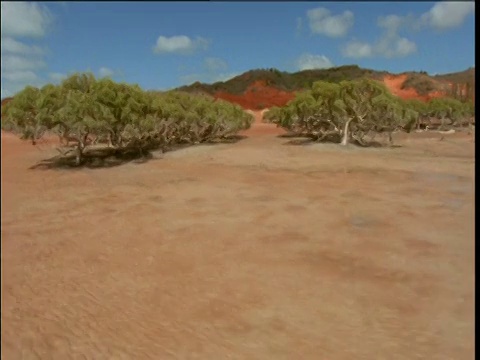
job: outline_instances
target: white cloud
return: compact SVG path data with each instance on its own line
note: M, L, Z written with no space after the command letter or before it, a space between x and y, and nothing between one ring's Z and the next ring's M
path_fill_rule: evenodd
M40 58L31 55L3 54L2 52L1 61L1 76L3 89L2 92L2 96L11 96L24 88L28 85L35 86L41 86L43 83L36 71L46 66L45 62Z
M192 53L198 49L203 50L207 50L209 43L209 41L201 37L197 37L194 39L184 35L178 35L170 37L159 36L155 45L153 48L154 53L160 54L165 53L169 53L188 54Z
M35 70L46 66L45 62L42 59L28 58L16 55L9 55L11 54L3 55L2 53L1 62L2 78L4 73L21 70Z
M401 36L400 32L407 29L412 30L419 30L423 28L428 27L438 30L450 29L461 25L469 14L474 14L475 8L474 2L437 2L432 6L430 10L419 16L410 15L404 16L396 15L380 16L377 21L377 26L383 30L380 36L375 42L371 43L360 41L351 41L342 47L342 54L346 57L357 58L377 56L386 58L403 57L407 56L417 51L417 45L413 41Z
M207 71L212 72L224 71L228 68L228 64L223 60L219 58L209 57L204 59L204 66Z
M21 70L17 71L13 71L9 72L2 76L5 80L13 82L31 82L35 81L39 78L38 77L33 71L28 71L30 70L24 71Z
M300 71L304 70L319 69L329 68L335 66L326 56L322 55L315 55L306 53L301 55L296 61L296 66Z
M106 67L101 67L98 72L100 77L111 77L114 73L114 71Z
M386 58L403 57L407 56L415 52L417 48L416 44L412 41L406 38L402 37L398 34L401 28L406 25L411 21L411 17L393 15L379 17L377 23L379 27L384 29L384 33L373 47L373 51L375 54Z
M405 57L417 51L417 47L414 42L406 38L397 35L393 37L384 36L374 44L370 44L366 42L356 41L351 41L341 48L343 56L351 58L364 58L376 56L387 58L392 58Z
M396 40L394 49L392 53L393 56L404 57L409 55L417 51L417 47L415 43L405 38L400 38Z
M337 15L331 15L331 12L325 8L319 7L319 8L308 10L307 15L312 33L325 35L331 37L340 37L345 36L354 23L354 14L350 11L345 11L341 14Z
M36 2L1 2L1 64L2 96L11 96L20 91L28 85L35 86L41 86L46 82L40 78L37 71L46 66L44 59L47 50L36 44L29 44L19 40L19 38L30 38L36 41L46 35L49 30L52 23L53 17L48 8L40 3Z
M442 30L454 28L460 26L470 14L475 14L475 6L474 2L453 2L443 1L436 3L426 12L419 16L417 16L410 14L406 16L394 15L382 16L378 18L377 25L393 33L398 33L401 28L415 30L421 30L422 28L429 27L438 30Z
M422 15L420 19L421 22L438 30L454 28L462 24L468 15L475 13L475 2L437 2L430 10Z
M371 43L353 40L344 45L341 49L343 56L353 58L363 58L377 56L386 58L405 57L417 51L417 45L412 41L399 35L399 31L404 27L412 23L413 20L411 16L388 15L389 16L380 16L378 19L377 24L383 31L375 43Z
M45 52L45 50L38 46L34 45L30 46L16 40L10 37L2 38L1 45L1 50L2 54L5 53L12 53L26 55L43 55Z
M2 96L11 96L28 85L35 86L40 86L41 84L39 77L35 71L46 66L45 62L43 60L32 57L27 57L16 55L7 54L7 55L2 54L1 60L1 76L3 89L2 92Z
M46 7L40 4L32 2L1 2L1 30L2 36L25 37L39 38L45 35L52 20L52 15Z
M342 48L342 52L343 56L351 58L364 58L373 56L373 46L365 42L357 41L352 41L348 43Z
M406 17L395 15L390 15L386 16L380 16L377 21L377 25L381 28L385 29L388 34L391 35L396 34L399 30L402 25L406 22Z

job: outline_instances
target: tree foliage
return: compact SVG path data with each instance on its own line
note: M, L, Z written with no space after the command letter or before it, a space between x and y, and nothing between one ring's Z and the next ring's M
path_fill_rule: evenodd
M206 96L193 95L176 91L161 93L145 92L139 86L115 82L107 78L98 80L90 73L72 75L57 86L49 84L41 88L28 87L16 95L14 99L2 108L2 128L18 133L23 139L30 139L34 143L47 132L56 133L67 148L59 150L66 156L71 156L65 150L74 151L76 165L82 164L85 159L85 152L95 145L97 154L99 146L108 154L121 154L131 152L141 153L157 148L165 149L180 144L194 144L225 139L231 137L241 130L248 129L254 118L245 112L238 106Z
M337 84L322 81L314 83L311 89L297 95L295 99L282 108L276 107L270 109L265 115L266 120L299 135L307 136L317 141L331 141L347 145L351 140L361 145L368 145L378 133L386 133L392 144L392 133L399 130L410 132L414 127L426 122L431 123L432 118L442 119L444 126L455 126L462 125L475 114L473 103L463 103L453 99L435 99L427 103L417 100L404 100L391 94L383 84L377 81L369 79L360 79L352 81L343 81Z

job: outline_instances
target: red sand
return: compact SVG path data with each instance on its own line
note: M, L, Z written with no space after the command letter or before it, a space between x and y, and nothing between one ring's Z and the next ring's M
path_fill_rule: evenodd
M407 75L388 75L383 78L384 83L391 92L392 94L402 98L403 99L418 99L424 101L428 101L433 98L445 96L440 92L432 92L427 95L422 95L418 94L416 90L412 88L402 89L402 84L407 80Z
M257 81L252 83L242 95L235 95L223 92L218 92L214 94L214 97L229 101L237 104L241 106L245 109L249 109L256 110L268 108L274 106L284 106L295 97L295 93L283 91L266 85L264 81Z
M453 134L439 142L439 133L399 134L398 149L343 148L327 144L301 146L288 144L291 140L273 135L279 129L261 122L261 115L255 111L256 121L246 138L235 144L193 147L165 154L161 159L104 169L81 169L69 171L28 170L39 161L57 154L49 145L34 146L2 133L2 278L1 333L2 359L362 359L473 359L475 346L474 144L467 135Z
M254 109L252 110L265 109L274 106L284 106L295 97L295 92L288 92L280 90L270 86L266 85L264 81L256 81L248 87L246 91L240 95L236 95L223 92L218 92L213 96L239 105L246 109ZM437 91L431 92L427 95L420 95L414 88L402 89L402 85L407 79L407 75L387 75L382 81L393 94L404 99L418 99L424 101L428 101L432 99L447 96L445 91ZM466 90L466 86L459 86L459 93L464 94ZM451 87L454 86L450 83L446 83Z
M8 97L1 100L1 106L3 106L12 100L13 100L13 97Z

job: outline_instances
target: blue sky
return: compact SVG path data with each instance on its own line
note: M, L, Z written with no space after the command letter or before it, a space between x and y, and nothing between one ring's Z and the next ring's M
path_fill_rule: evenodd
M430 74L460 71L475 65L474 2L232 2L1 2L1 97L10 96L29 85L40 86L51 82L56 83L72 72L91 71L99 77L110 76L115 80L138 84L145 89L168 89L196 81L211 82L228 79L251 69L272 67L291 72L300 70L354 64L368 68L393 72L426 70Z

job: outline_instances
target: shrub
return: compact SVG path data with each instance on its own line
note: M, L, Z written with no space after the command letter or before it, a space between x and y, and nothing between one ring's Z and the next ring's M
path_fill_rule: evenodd
M238 106L203 95L193 95L176 91L161 93L144 92L139 86L115 82L107 78L98 80L91 74L74 74L59 85L47 85L40 89L28 87L16 95L14 99L2 108L2 128L12 130L25 139L30 139L34 143L48 131L58 134L64 145L73 140L74 144L67 153L61 151L64 156L75 150L75 165L83 164L85 151L92 144L106 144L105 152L119 154L135 152L142 153L157 148L165 148L177 144L191 144L224 139L250 127L253 117L245 112Z
M416 119L416 112L405 107L402 101L389 93L385 86L374 80L362 79L351 81L343 81L338 84L327 82L315 82L310 91L303 92L282 108L273 108L264 115L267 120L297 134L307 136L317 141L332 141L346 145L352 140L363 145L367 145L365 139L366 135L372 132L387 132L391 137L391 133L398 129L409 130Z

